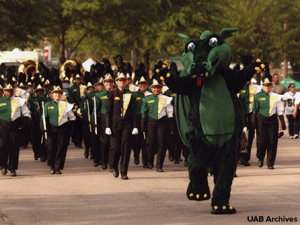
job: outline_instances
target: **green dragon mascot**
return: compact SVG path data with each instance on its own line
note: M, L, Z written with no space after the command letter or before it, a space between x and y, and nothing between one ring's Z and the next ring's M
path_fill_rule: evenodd
M167 84L171 91L177 93L174 103L174 110L180 135L190 154L188 158L189 183L186 194L188 199L197 201L208 200L211 196L207 178L209 172L214 176L214 182L215 186L212 195L212 214L229 214L236 213L235 208L229 205L230 193L237 162L236 157L238 140L243 128L243 115L242 108L238 99L237 94L252 77L255 73L260 72L265 66L258 60L254 61L249 67L239 71L230 69L229 66L232 59L232 54L229 45L225 43L225 39L232 36L238 29L234 28L228 28L221 31L220 35L206 31L201 34L200 39L189 39L186 35L178 34L184 40L185 46L182 61L184 68L178 76L174 74L164 65L160 68L156 69L157 76Z

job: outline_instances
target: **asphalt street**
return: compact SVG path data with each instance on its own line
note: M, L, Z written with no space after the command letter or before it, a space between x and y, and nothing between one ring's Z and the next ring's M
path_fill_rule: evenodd
M266 165L260 169L257 165L255 141L252 151L251 166L247 167L239 165L237 171L238 177L233 180L230 204L237 209L237 213L232 215L214 215L210 214L211 209L210 200L201 202L189 201L186 197L185 193L189 181L187 169L182 163L174 165L166 156L163 173L159 173L154 169L144 169L141 164L137 166L133 164L133 153L131 158L128 175L129 180L122 180L114 177L109 170L104 170L99 166L94 168L92 160L83 158L84 150L69 145L65 167L61 175L51 175L49 167L44 163L34 160L31 145L26 149L21 149L19 167L17 171L18 177L12 177L8 174L4 176L0 174L0 225L32 225L39 224L80 225L101 224L116 225L139 224L148 225L157 224L161 225L202 224L249 224L260 220L264 223L270 224L287 223L300 223L300 139L290 140L286 131L284 136L279 141L278 152L274 170L267 169ZM210 189L213 190L213 177L209 176ZM293 222L285 222L287 219L293 219Z

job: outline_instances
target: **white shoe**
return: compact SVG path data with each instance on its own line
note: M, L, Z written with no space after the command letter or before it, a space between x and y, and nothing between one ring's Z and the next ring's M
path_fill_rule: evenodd
M294 136L290 136L290 139L294 139Z
M294 136L295 139L299 137L298 133L297 135L296 133Z

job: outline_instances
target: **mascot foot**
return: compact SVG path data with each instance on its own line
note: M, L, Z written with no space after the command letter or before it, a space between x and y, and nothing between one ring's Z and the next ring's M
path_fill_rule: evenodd
M236 209L234 207L230 206L226 205L228 206L213 206L213 208L211 212L211 214L232 214L236 213Z
M210 193L208 185L206 188L192 188L190 183L186 193L188 199L191 200L201 201L210 199L211 196Z

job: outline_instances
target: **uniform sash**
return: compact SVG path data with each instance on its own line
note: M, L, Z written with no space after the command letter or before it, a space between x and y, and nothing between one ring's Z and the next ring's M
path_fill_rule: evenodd
M270 95L270 99L269 102L270 100L269 105L269 117L275 104L277 100L277 95Z
M68 103L66 102L62 102L64 103L58 103L58 114L59 112L58 121L58 125L59 125L61 120L66 108Z
M11 99L11 119L13 119L13 117L17 108L19 104L20 99Z
M254 100L254 95L256 94L257 88L256 86L252 86L254 87L249 87L249 111L251 108L252 104Z
M164 97L159 97L158 100L158 119L159 117L159 116L168 98Z
M123 94L123 110L122 117L124 118L125 115L129 105L131 98L131 93L127 94Z

